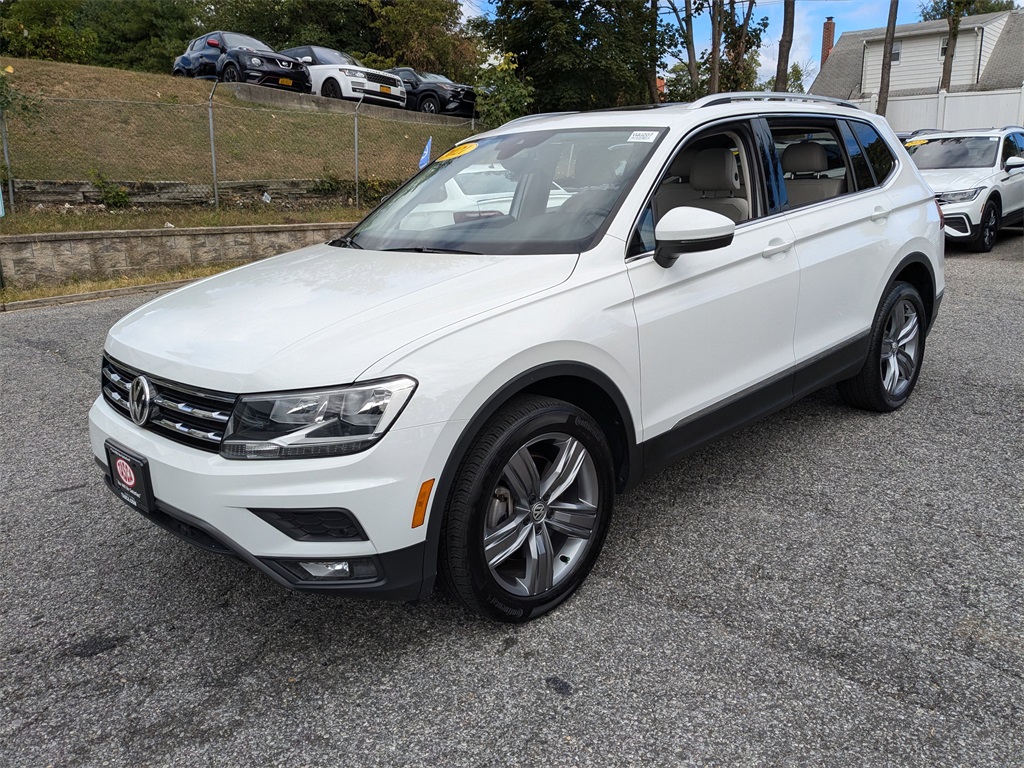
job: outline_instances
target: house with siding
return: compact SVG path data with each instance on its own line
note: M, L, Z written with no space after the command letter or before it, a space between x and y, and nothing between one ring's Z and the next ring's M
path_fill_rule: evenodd
M949 129L1021 122L1024 118L1024 9L964 17L961 21L958 40L953 59L949 93L940 92L939 86L949 29L945 20L899 25L895 29L890 76L890 112L886 115L897 129L908 130L919 127L943 127ZM809 90L814 94L864 102L865 106L875 104L880 85L885 35L885 27L843 33L833 47L835 25L831 17L824 24L820 70ZM899 118L920 120L933 115L931 121L916 125L898 125ZM984 97L970 98L966 94L988 94Z

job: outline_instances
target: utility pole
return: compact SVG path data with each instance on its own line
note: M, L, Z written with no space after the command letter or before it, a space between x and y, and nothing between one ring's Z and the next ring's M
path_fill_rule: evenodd
M890 5L884 45L881 76L876 113L885 116L889 94L892 52L898 7L898 0L890 0Z

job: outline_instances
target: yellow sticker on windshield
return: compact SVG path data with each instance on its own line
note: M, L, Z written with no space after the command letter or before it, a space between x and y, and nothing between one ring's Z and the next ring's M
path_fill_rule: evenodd
M453 148L436 159L437 162L453 159L469 153L475 149L478 145L477 143L467 143Z
M928 143L928 139L920 139L916 140L912 140L905 142L905 147L911 147L923 145Z

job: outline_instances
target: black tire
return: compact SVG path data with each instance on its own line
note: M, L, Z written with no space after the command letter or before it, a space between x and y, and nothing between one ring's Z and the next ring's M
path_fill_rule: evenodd
M518 396L501 408L482 429L459 468L449 499L440 542L439 571L446 590L468 608L485 617L502 622L521 623L551 611L572 594L586 578L602 548L612 514L614 491L612 456L605 434L588 414L567 402L538 396Z
M899 408L907 401L915 386L920 372L925 350L925 331L928 320L922 300L916 288L906 282L896 282L880 304L871 329L871 338L866 361L856 376L838 383L839 393L846 402L854 407L881 412L890 412Z
M180 69L175 69L172 74L173 77L179 77L181 78L186 77L186 73L184 70Z
M1000 226L1000 214L999 207L995 201L989 200L984 207L981 219L974 237L970 242L970 248L974 251L984 253L989 252L995 244Z
M440 107L438 99L434 95L427 94L420 99L418 106L418 111L433 114L439 113Z
M341 99L342 97L342 90L339 84L336 80L330 78L325 80L321 87L321 96L326 98Z
M228 63L224 67L222 73L222 80L226 83L231 83L240 82L240 77L238 68L233 64Z

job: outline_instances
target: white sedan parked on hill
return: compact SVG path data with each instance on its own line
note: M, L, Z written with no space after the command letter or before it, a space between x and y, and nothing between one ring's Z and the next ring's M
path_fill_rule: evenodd
M307 63L312 81L312 94L330 98L335 98L403 108L406 101L406 92L401 79L394 75L363 66L361 62L344 52L317 46L300 46L281 53Z

